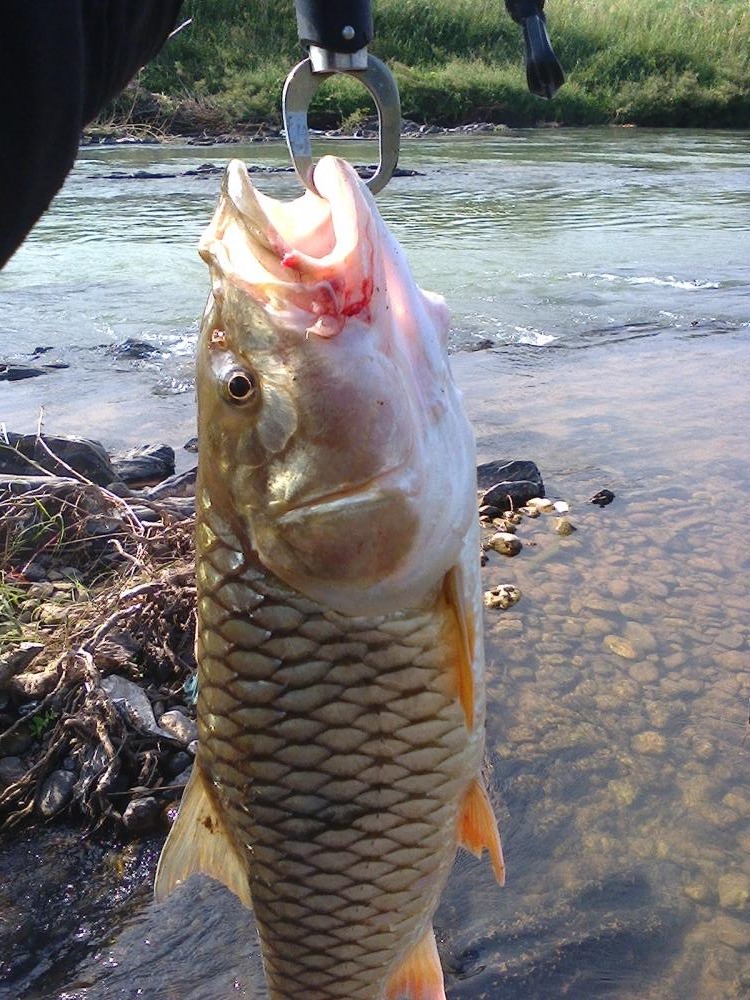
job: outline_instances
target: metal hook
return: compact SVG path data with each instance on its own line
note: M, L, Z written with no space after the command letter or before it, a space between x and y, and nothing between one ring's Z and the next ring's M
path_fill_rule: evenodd
M366 183L373 194L379 192L389 181L398 163L400 140L401 114L399 92L394 78L386 65L363 49L351 54L338 53L311 46L310 56L292 69L284 85L282 100L282 110L287 142L294 168L305 186L314 192L312 151L308 123L308 110L313 97L323 82L334 73L343 72L360 80L373 97L379 120L379 162L375 173Z

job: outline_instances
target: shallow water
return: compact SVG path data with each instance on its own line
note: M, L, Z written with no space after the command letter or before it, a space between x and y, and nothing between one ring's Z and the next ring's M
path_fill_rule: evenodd
M525 550L512 561L493 554L485 571L486 584L515 583L523 596L513 610L487 613L488 741L493 799L501 824L508 868L506 888L494 888L488 863L461 856L438 911L436 928L451 1000L575 997L709 1000L750 996L750 739L747 735L750 688L747 499L750 477L750 341L747 135L598 131L536 132L480 141L407 145L402 162L428 171L425 177L394 181L381 202L425 285L446 291L456 314L456 346L487 336L497 347L454 357L454 368L477 433L479 458L531 458L540 466L550 495L568 500L576 533L561 539L547 515L519 527ZM149 396L174 365L188 377L190 344L206 286L202 265L188 261L184 249L207 220L215 194L216 177L185 193L189 181L86 181L81 173L69 187L85 232L111 199L110 233L98 249L63 206L0 277L1 329L29 337L39 343L63 328L78 348L56 348L76 369L25 384L0 387L3 419L15 430L46 397L48 429L89 432L102 397L109 403L97 424L103 437L138 443L154 432L177 446L192 428L192 395ZM86 998L259 996L257 955L245 914L226 891L207 882L157 908L147 899L156 848L127 860L114 892L109 857L53 839L7 853L2 867L29 891L17 893L13 920L31 943L26 963L7 978L8 996ZM69 905L56 910L56 935L46 932L32 858L54 850L70 852L102 894L69 893ZM136 163L142 168L220 159L225 150L86 151L82 170L94 174ZM149 339L176 352L149 362L115 362L94 344L120 342L128 336ZM613 504L601 510L584 502L603 486L618 494ZM104 276L81 283L78 268L99 256ZM58 397L66 378L79 380L79 405ZM264 189L293 191L289 177L264 178ZM140 197L154 228L135 228ZM281 162L281 150L250 151ZM174 216L172 235L153 236ZM31 257L49 266L45 281Z

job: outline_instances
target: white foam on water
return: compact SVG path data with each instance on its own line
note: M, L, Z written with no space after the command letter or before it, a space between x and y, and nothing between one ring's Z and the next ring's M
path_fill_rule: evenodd
M566 277L570 279L579 279L583 278L613 283L620 282L631 285L649 285L687 290L717 289L721 287L720 283L709 281L705 279L680 279L675 276L671 275L662 278L650 275L636 276L627 276L604 272L579 272L567 272Z

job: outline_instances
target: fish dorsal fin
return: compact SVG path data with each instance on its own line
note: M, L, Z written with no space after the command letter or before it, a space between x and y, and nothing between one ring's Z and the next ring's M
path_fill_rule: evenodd
M422 939L410 950L389 979L386 995L387 1000L446 1000L443 977L433 929L431 925Z
M203 873L221 882L247 906L251 906L247 865L242 861L219 819L218 812L207 790L207 785L197 761L184 792L177 818L168 836L159 861L155 883L155 895L157 902L165 899L176 886L195 873Z
M443 595L447 606L456 656L455 666L457 675L458 696L465 713L467 727L470 731L474 725L474 689L473 666L475 635L472 609L468 606L462 585L462 575L459 567L455 566L444 576L443 587Z
M489 852L497 883L502 886L505 882L505 867L500 837L497 825L485 788L479 779L474 779L464 800L459 817L459 844L480 858L485 847Z

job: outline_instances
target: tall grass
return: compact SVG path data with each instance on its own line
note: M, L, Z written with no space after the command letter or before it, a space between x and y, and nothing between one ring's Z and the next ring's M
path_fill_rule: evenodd
M479 120L525 125L554 120L568 124L625 123L653 125L750 126L750 6L746 0L673 0L669 4L645 0L550 0L546 7L551 37L569 79L555 100L547 103L531 96L525 87L521 31L506 15L500 0L374 0L377 36L371 50L389 63L399 81L405 118L447 125ZM175 37L142 75L141 85L162 95L162 113L188 106L209 112L227 126L279 121L281 85L288 70L300 56L292 0L187 0L186 11L194 23ZM368 109L365 89L336 78L326 85L313 109L311 124L329 125Z

